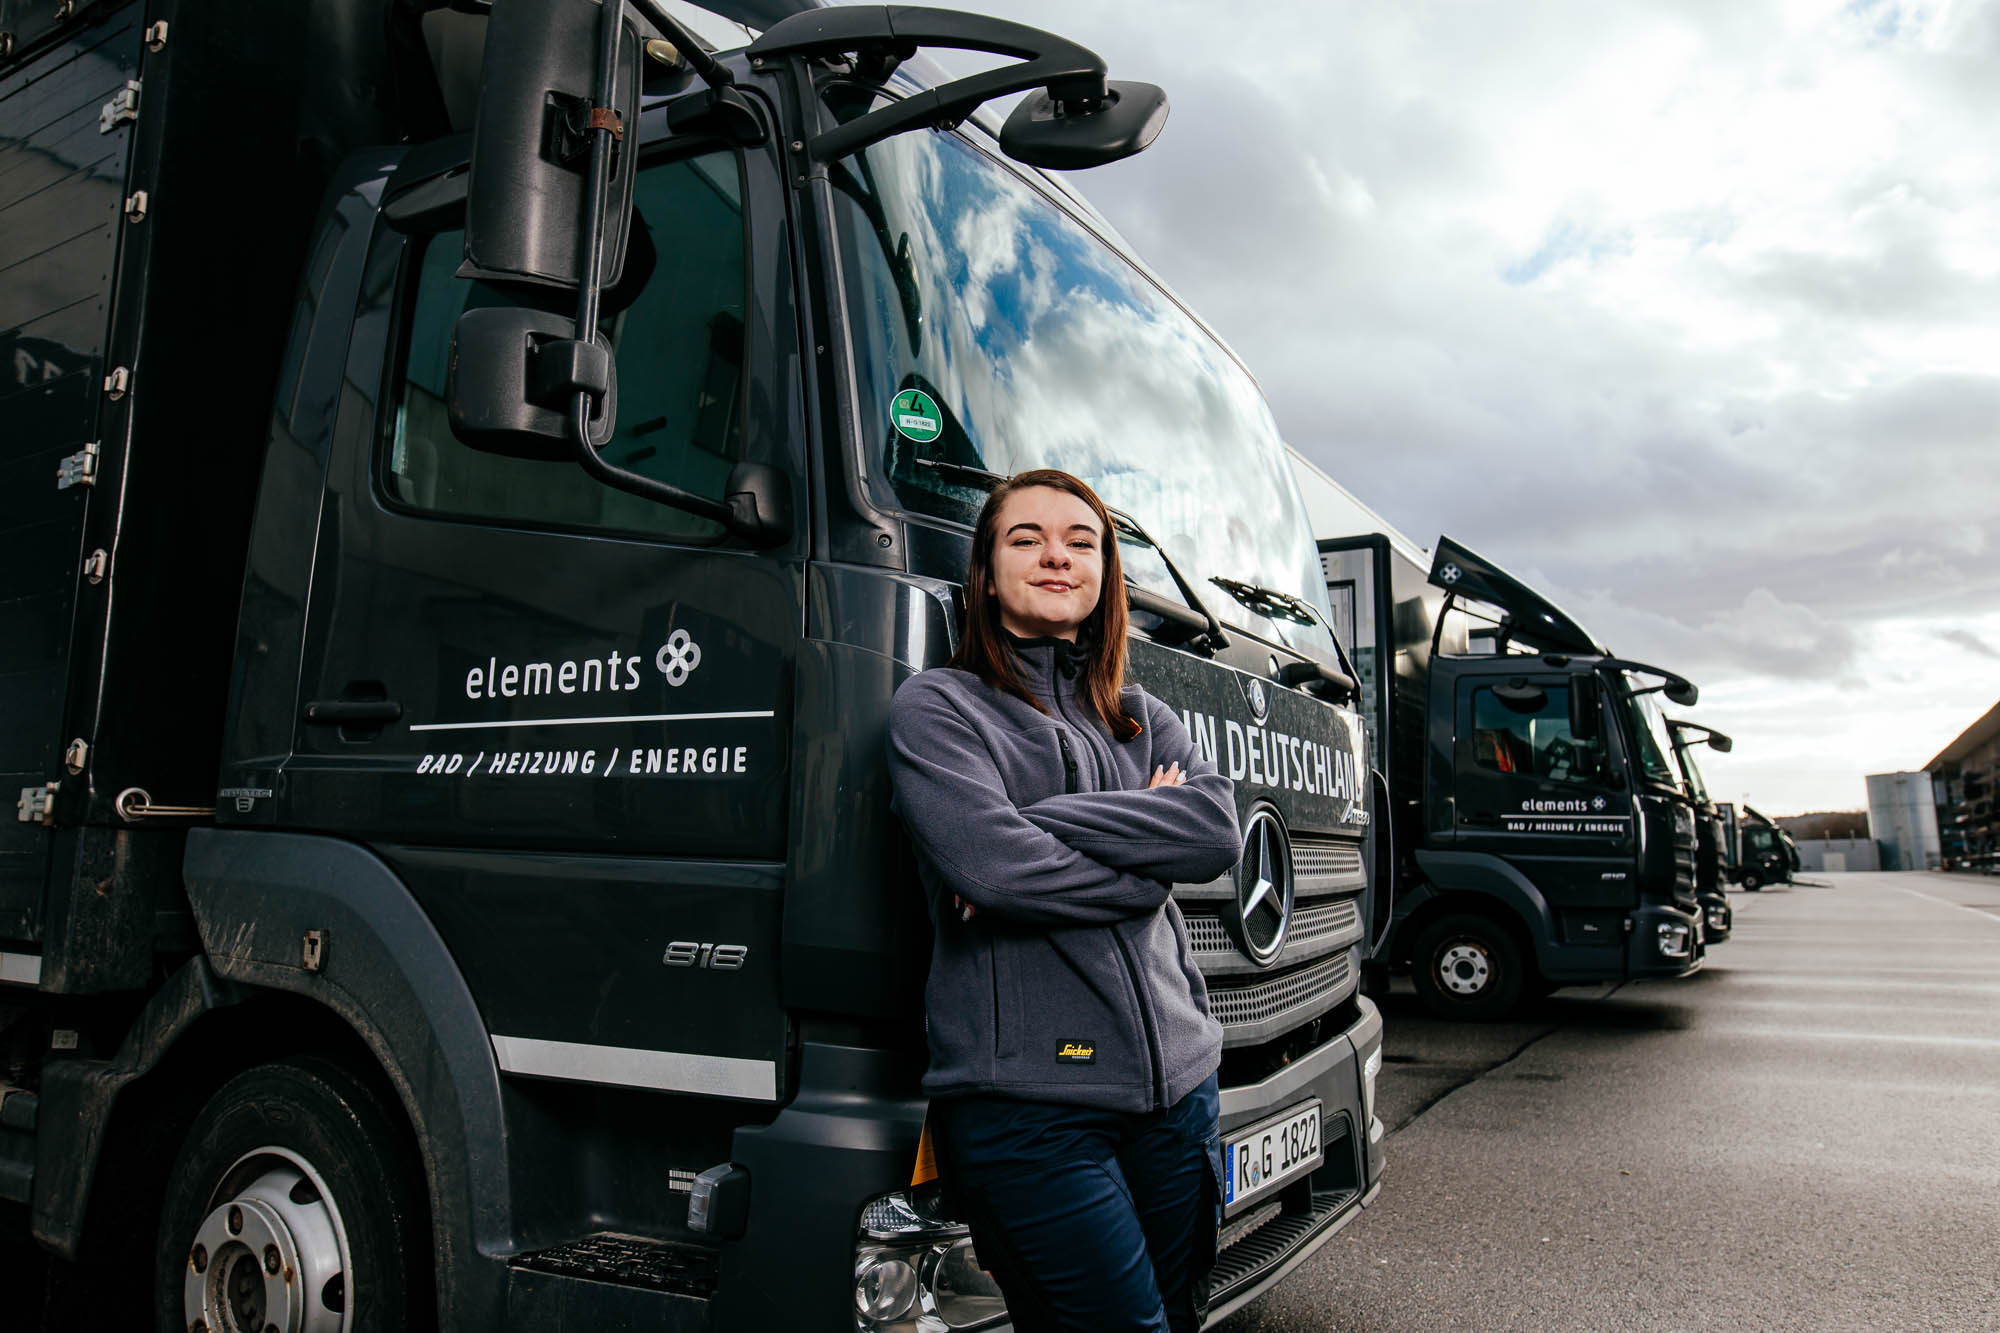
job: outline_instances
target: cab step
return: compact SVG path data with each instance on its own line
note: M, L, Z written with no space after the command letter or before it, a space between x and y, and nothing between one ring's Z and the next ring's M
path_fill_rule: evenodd
M718 1255L706 1248L605 1231L554 1248L517 1256L510 1261L508 1300L509 1326L527 1329L568 1329L590 1327L594 1333L669 1333L707 1329L709 1299L717 1282Z

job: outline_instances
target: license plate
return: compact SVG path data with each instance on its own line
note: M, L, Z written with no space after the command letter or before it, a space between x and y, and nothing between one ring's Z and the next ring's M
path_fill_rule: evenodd
M1321 1125L1320 1104L1317 1100L1288 1110L1273 1119L1244 1131L1236 1131L1225 1139L1224 1203L1228 1208L1244 1203L1316 1167L1321 1161Z

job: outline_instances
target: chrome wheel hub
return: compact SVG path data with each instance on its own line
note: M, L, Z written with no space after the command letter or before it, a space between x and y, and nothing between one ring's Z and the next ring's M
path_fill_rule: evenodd
M226 1173L188 1250L183 1290L184 1316L191 1333L342 1333L349 1328L348 1245L339 1210L311 1165L286 1149L273 1147L244 1156Z
M1440 954L1437 964L1438 979L1443 988L1456 995L1469 996L1477 994L1487 986L1493 974L1490 959L1485 950L1474 944L1461 942L1451 945Z

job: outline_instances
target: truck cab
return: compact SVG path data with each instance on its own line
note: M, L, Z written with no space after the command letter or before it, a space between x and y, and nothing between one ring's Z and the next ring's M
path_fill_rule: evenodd
M1738 820L1736 880L1746 891L1757 892L1769 885L1790 883L1800 864L1799 852L1791 835L1771 818L1745 804Z
M954 11L721 2L697 33L658 3L107 2L48 10L0 58L3 192L39 188L83 239L0 273L0 324L40 338L0 435L8 551L0 606L35 631L0 672L0 765L21 778L20 815L0 852L0 1188L45 1252L112 1279L82 1285L96 1327L376 1327L776 1329L898 1333L1005 1327L1006 1313L920 1154L928 918L888 791L883 730L896 686L954 651L973 518L993 476L1046 465L1079 473L1120 511L1135 675L1234 780L1251 853L1232 876L1174 888L1174 903L1223 1031L1218 1318L1256 1297L1352 1219L1380 1187L1380 1017L1357 983L1375 931L1366 737L1282 446L1251 374L1057 173L1140 151L1165 121L1165 97L1051 33ZM946 46L1017 62L957 80L925 54ZM1005 124L980 108L1006 90L1030 93ZM217 216L254 179L262 209Z
M1616 658L1571 617L1503 570L1449 538L1441 538L1426 571L1419 554L1376 534L1319 540L1322 565L1337 605L1351 616L1365 699L1387 738L1380 748L1394 811L1396 893L1384 963L1409 967L1420 999L1440 1017L1491 1018L1509 1012L1522 997L1566 984L1685 974L1699 965L1701 946L1695 878L1696 826L1654 693L1691 703L1696 687L1669 671Z
M1724 874L1724 846L1728 833L1716 803L1711 796L1696 761L1695 749L1703 745L1725 754L1733 748L1732 738L1718 731L1686 720L1669 719L1668 724L1676 762L1695 815L1697 840L1696 865L1697 895L1701 911L1704 942L1711 945L1730 938L1734 918L1726 896L1727 879Z

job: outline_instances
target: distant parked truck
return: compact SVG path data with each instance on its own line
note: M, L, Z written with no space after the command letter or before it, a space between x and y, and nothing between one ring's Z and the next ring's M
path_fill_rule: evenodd
M1773 820L1746 804L1738 821L1737 858L1734 880L1747 891L1760 891L1765 885L1790 883L1800 865L1799 851L1791 835Z
M1338 628L1350 641L1378 767L1388 788L1395 902L1382 962L1410 969L1420 999L1440 1017L1487 1020L1508 1013L1523 996L1568 984L1687 974L1701 959L1694 808L1671 758L1673 746L1653 692L1686 707L1697 699L1696 686L1668 671L1615 657L1573 619L1524 584L1449 538L1440 538L1428 571L1407 541L1373 533L1318 541Z
M1730 938L1734 918L1726 896L1726 881L1723 874L1725 828L1718 807L1710 795L1693 754L1694 748L1704 743L1721 753L1728 753L1733 747L1732 738L1718 731L1692 722L1677 719L1668 721L1675 756L1689 798L1694 808L1697 842L1696 869L1697 892L1706 944L1714 944Z

